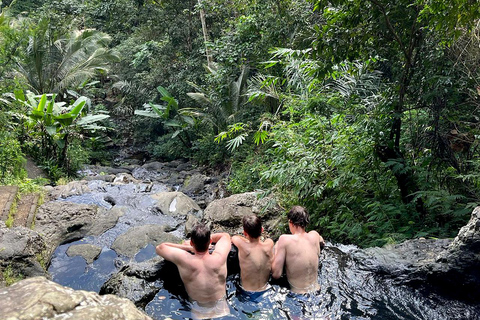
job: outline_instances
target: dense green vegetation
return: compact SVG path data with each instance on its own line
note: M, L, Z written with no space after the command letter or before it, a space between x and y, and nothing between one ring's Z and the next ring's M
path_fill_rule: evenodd
M230 172L227 183L231 193L260 189L276 195L284 206L303 204L310 210L314 227L330 240L364 245L379 245L415 237L452 237L467 220L471 211L480 201L479 148L480 120L480 3L468 0L367 0L338 0L222 1L216 0L162 1L150 0L37 1L1 1L0 34L0 141L0 183L24 178L22 167L25 155L31 156L46 169L53 180L72 175L85 163L111 164L117 149L148 153L153 159L168 160L183 158Z

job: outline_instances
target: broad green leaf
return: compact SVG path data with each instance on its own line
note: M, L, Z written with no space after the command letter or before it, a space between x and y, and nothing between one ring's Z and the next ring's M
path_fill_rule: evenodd
M20 89L15 89L14 92L15 99L20 101L24 102L26 101L24 93L24 91Z
M109 115L102 114L99 114L95 115L88 115L83 117L78 121L76 123L77 125L82 126L89 124L95 123L96 122L101 121L110 117Z
M49 126L45 127L46 130L49 135L54 136L57 132L57 127L55 126Z
M38 111L43 113L44 112L47 99L46 93L45 95L44 93L41 97L41 98L36 109L36 111Z
M163 97L172 97L170 93L163 87L162 86L158 86L157 89L159 92L160 93L161 93Z
M151 111L141 110L135 110L134 113L135 115L139 115L154 118L162 118L156 113Z

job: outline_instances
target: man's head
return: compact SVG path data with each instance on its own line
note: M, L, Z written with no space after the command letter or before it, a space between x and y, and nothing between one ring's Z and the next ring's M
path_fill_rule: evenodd
M261 236L262 230L262 226L261 219L255 215L247 215L242 218L242 222L244 230L251 238L258 238Z
M304 207L300 206L294 206L289 212L287 216L288 216L289 221L295 226L306 228L309 222L309 215Z
M208 250L210 243L210 235L211 233L209 228L202 223L197 223L193 228L191 232L191 237L192 247L193 245L197 252L204 252Z

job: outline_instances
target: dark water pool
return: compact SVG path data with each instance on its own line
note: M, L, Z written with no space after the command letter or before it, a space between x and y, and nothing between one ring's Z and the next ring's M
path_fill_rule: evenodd
M354 246L328 245L320 257L321 266L318 277L321 289L317 294L306 296L292 296L281 281L272 283L272 289L258 300L252 300L239 293L236 286L238 275L236 271L231 271L227 283L227 298L232 314L221 319L368 319L391 320L402 319L410 320L419 319L431 320L456 319L474 320L480 318L480 304L469 304L439 295L424 288L415 289L407 286L397 285L390 279L383 278L362 267L353 257L353 252L358 249ZM94 203L107 208L112 205L104 200L108 197L128 209L116 226L98 237L90 237L71 243L59 246L53 256L48 270L55 282L75 289L88 290L98 292L102 286L123 264L128 263L130 259L118 256L110 247L115 238L131 227L146 224L158 224L175 226L179 223L174 218L161 215L155 209L150 193L166 190L161 186L154 186L152 192L145 192L135 184L114 186L98 182L92 182L89 186L93 193L70 198L65 200L82 203ZM154 282L161 288L157 295L145 306L145 312L154 319L190 319L190 306L178 274L175 270ZM88 265L82 257L68 257L65 252L71 244L88 243L102 247L101 255L92 263ZM148 245L132 259L138 262L147 260L156 255L153 245Z
M480 319L480 305L468 304L439 296L425 289L415 289L405 286L394 285L391 280L379 277L369 271L364 270L349 255L349 251L354 250L352 246L328 246L322 254L318 279L321 286L319 293L308 295L292 295L281 280L272 283L272 288L259 298L251 299L237 288L239 274L230 274L227 280L227 299L230 307L231 315L219 319L359 319L467 319ZM89 290L98 292L103 283L116 271L115 261L119 259L113 250L104 249L98 259L88 266L81 257L67 257L64 253L69 245L63 245L58 248L49 270L56 282L76 289ZM154 319L191 319L190 304L177 272L173 270L155 282L161 289L145 308L145 312ZM139 262L149 259L155 255L153 246L148 246L134 258Z

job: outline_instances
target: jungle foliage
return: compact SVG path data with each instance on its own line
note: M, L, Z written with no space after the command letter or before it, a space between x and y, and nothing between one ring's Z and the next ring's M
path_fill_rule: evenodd
M379 245L415 237L452 237L467 220L471 211L480 201L479 149L480 119L480 3L467 0L366 0L241 0L235 1L201 0L174 1L126 0L80 1L66 0L32 1L3 1L0 19L0 101L1 141L8 139L16 143L0 145L2 161L0 176L22 176L21 164L24 154L32 155L46 167L54 178L75 173L82 163L108 161L117 148L145 152L159 160L186 158L215 168L228 169L227 186L232 193L259 190L275 194L285 207L295 204L306 205L312 216L312 226L330 240L363 245Z

